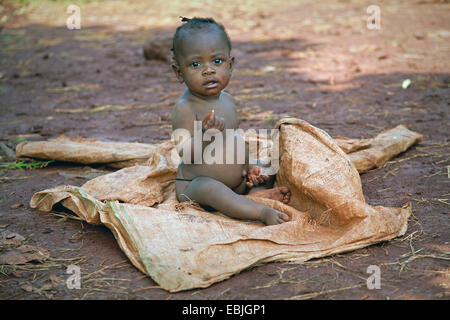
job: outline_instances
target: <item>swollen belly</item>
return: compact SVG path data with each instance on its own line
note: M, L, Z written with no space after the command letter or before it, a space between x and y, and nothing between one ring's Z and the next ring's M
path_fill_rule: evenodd
M201 176L209 177L214 179L220 181L232 189L240 185L243 179L244 179L243 174L246 165L240 164L208 164L196 165L182 164L180 168L182 170L182 174L184 178L191 179Z

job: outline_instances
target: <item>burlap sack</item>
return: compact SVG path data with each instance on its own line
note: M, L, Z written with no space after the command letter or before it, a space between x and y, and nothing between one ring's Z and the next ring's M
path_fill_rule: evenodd
M121 142L105 142L93 139L61 136L57 138L46 141L21 142L16 149L16 157L23 157L71 162L86 164L105 164L114 168L123 168L138 165L146 165L153 155L155 149L157 154L161 152L172 155L167 157L168 161L173 161L169 164L176 168L177 154L173 149L175 145L170 139L159 144L127 143ZM334 140L345 153L351 154L350 159L360 173L382 165L391 158L406 150L412 145L422 139L421 135L408 129L405 125L399 125L383 132L373 139L353 139L345 137L336 137ZM251 131L246 131L243 137L247 143L256 139L260 142L263 148L257 148L255 156L260 159L265 157L260 155L265 153L264 147L271 148L270 136L263 138Z
M78 137L71 137L62 136L48 141L21 142L16 148L16 157L27 157L41 159L46 159L87 164L107 163L110 167L121 168L131 166L143 163L147 161L156 145L138 143L116 142L106 142Z
M301 261L356 249L381 241L385 241L404 234L406 230L410 209L371 206L365 203L358 172L348 157L326 133L302 120L294 119L284 119L276 125L280 130L281 159L276 184L290 186L293 196L289 205L269 199L251 198L287 213L292 220L281 225L267 226L253 222L241 221L203 210L194 203L177 203L174 192L174 177L175 167L168 148L154 148L149 165L125 168L113 173L90 180L83 187L62 186L42 191L33 195L30 203L31 207L49 212L56 203L60 203L89 223L106 225L113 233L120 247L138 269L152 277L162 288L172 292L200 287L206 287L254 265L274 261Z
M361 174L375 167L380 167L392 158L400 153L405 151L413 144L421 141L423 136L410 130L404 125L399 125L392 129L384 131L379 134L374 138L370 140L370 147L358 149L353 152L347 152L350 160Z

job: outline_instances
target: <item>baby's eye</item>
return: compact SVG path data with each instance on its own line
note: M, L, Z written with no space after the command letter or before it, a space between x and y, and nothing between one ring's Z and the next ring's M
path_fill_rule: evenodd
M191 63L191 66L195 68L199 67L200 65L200 63L196 61L195 61Z
M223 59L219 58L217 58L213 60L215 64L221 64L223 61Z

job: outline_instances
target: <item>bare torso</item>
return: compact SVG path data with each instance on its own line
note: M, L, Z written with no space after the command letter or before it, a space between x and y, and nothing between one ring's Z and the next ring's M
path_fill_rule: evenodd
M238 148L240 144L236 142L232 144L234 157L233 161L227 161L226 157L227 153L227 140L226 129L238 129L239 124L239 120L237 116L236 108L230 95L223 91L218 99L207 101L201 100L186 93L181 97L180 101L187 100L191 102L186 105L182 104L178 111L176 108L174 112L190 114L195 115L192 119L192 126L185 128L189 130L192 136L194 133L194 125L193 120L202 121L213 109L217 117L223 117L225 124L225 129L222 133L223 143L215 143L216 152L222 151L223 158L221 163L217 164L205 164L207 163L195 164L181 163L178 169L177 178L187 179L191 180L197 177L210 177L223 183L233 190L241 185L245 179L245 175L247 171L247 165L238 160L238 153L243 151ZM241 144L245 146L245 152L249 153L244 143ZM242 139L238 134L236 139Z

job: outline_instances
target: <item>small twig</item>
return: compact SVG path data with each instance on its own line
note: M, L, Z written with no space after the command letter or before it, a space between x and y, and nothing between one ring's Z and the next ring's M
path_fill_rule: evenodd
M396 173L399 169L400 168L396 168L386 173L383 177L383 179L385 178L390 174L394 176L396 175Z
M157 286L153 285L154 286L150 286L138 288L131 291L133 293L140 291L151 289L161 289L161 286Z
M310 293L299 295L293 296L286 299L287 300L302 300L311 299L320 296L320 295L332 293L347 290L356 288L361 287L362 287L366 284L360 284L358 285L347 287L336 289L322 291Z
M94 275L98 273L102 273L104 270L108 269L113 268L118 265L122 263L128 262L124 260L113 264L112 265L103 267L98 270L86 275L87 276L82 277L83 282L84 281Z

